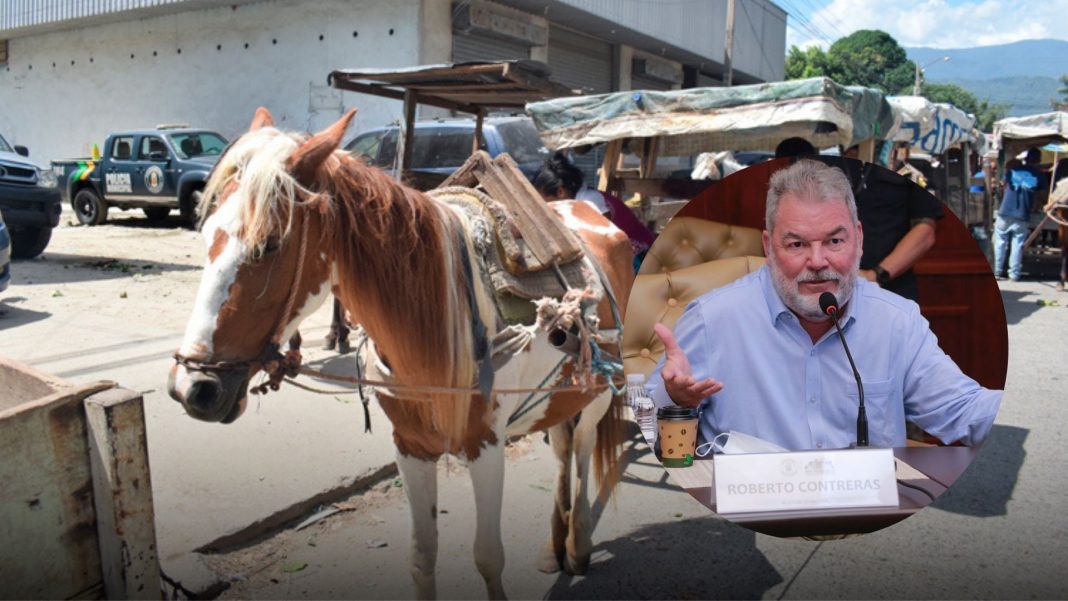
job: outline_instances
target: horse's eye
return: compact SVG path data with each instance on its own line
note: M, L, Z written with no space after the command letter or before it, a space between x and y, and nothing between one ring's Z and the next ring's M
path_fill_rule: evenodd
M255 262L260 260L266 256L277 251L280 247L280 241L271 237L265 242L263 246L257 246L251 254L251 260Z

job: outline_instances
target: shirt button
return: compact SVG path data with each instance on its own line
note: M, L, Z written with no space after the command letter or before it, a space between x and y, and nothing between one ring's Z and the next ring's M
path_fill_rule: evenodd
M821 442L817 442L816 447L818 448L822 448L822 446L823 446Z
M645 358L646 358L650 357L651 353L651 352L648 348L644 348L640 350L640 355Z
M816 402L816 398L814 397L810 397L809 401L810 403L814 403Z
M678 301L674 298L669 298L667 302L668 306L672 307L676 307L678 303Z

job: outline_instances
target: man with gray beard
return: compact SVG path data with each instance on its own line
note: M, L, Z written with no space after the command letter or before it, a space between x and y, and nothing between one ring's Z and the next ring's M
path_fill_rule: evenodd
M838 300L840 322L863 382L871 447L904 447L906 419L946 443L979 444L988 436L1003 393L986 389L964 374L941 349L917 305L858 276L863 237L851 186L843 171L816 161L802 160L773 174L769 186L763 244L768 263L761 269L691 302L672 331L660 324L654 329L665 345L665 353L648 386L657 406L676 405L700 409L701 439L711 442L716 435L734 431L754 436L790 450L849 447L856 440L857 384L832 322L820 309L819 296L830 291Z

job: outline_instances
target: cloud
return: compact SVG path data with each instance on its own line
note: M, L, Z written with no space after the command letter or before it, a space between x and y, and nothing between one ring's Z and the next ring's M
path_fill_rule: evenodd
M904 47L964 48L1008 43L1026 39L1050 38L1068 40L1068 28L1064 27L1068 14L1068 0L1049 0L1025 4L1011 0L832 0L821 8L803 16L823 37L818 37L807 31L791 8L802 8L813 3L792 0L779 4L789 12L788 45L828 47L828 42L861 29L880 29L889 33Z

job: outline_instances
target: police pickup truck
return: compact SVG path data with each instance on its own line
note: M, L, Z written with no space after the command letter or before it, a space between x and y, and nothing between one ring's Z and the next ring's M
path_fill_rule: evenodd
M108 137L100 157L95 160L91 158L54 161L52 165L65 201L69 202L79 222L86 225L97 225L105 222L110 206L122 209L141 208L149 219L164 220L172 209L178 209L183 220L193 224L203 187L210 171L227 145L226 140L215 132L183 126L159 126L155 129L118 132Z

